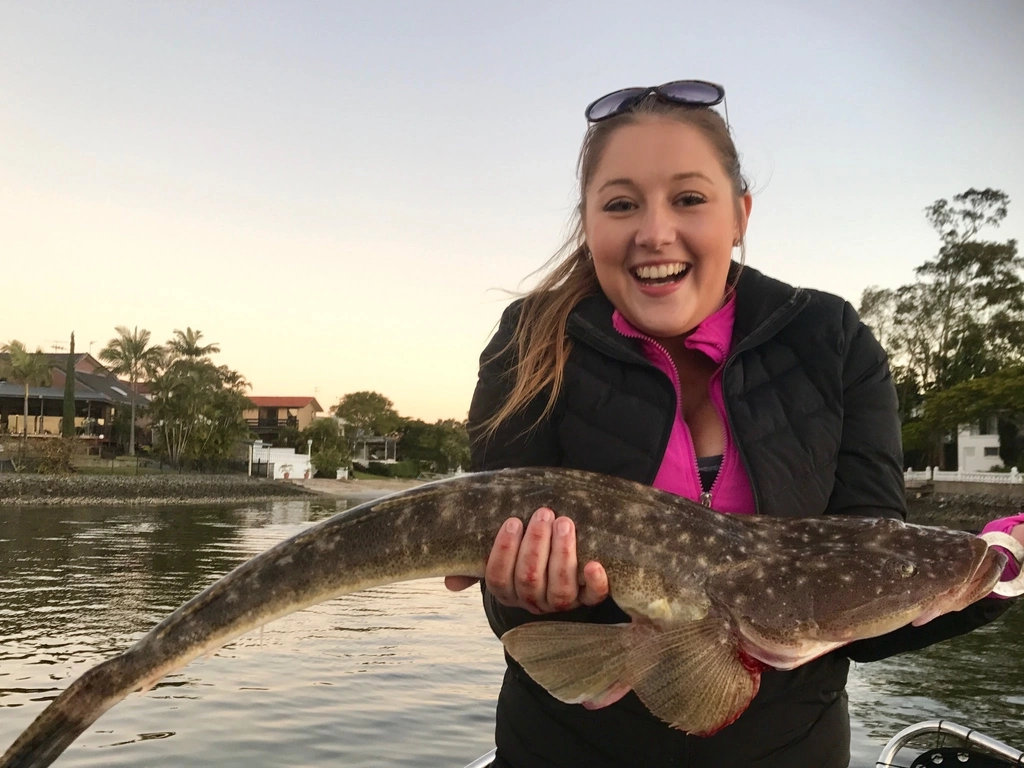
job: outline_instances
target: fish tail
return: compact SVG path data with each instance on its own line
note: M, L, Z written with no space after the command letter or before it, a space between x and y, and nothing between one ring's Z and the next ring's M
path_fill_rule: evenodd
M54 700L33 722L0 758L0 768L44 768L52 764L71 743L104 713L127 695L136 686L125 686L125 676L131 674L132 661L127 653L109 660L86 672Z

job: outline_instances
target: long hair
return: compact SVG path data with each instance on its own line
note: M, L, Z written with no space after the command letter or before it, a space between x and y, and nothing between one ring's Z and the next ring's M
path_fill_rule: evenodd
M612 135L621 128L651 117L669 118L698 129L712 145L733 188L737 217L741 211L741 200L748 190L748 184L742 173L737 151L727 126L721 116L711 109L686 107L665 102L651 96L641 101L629 111L615 117L590 125L583 140L577 164L579 201L572 215L570 235L564 244L541 269L549 272L538 285L524 295L517 325L508 343L496 356L502 356L514 348L516 362L509 374L515 378L509 396L498 410L481 425L484 437L492 436L501 424L546 391L548 402L533 426L550 414L562 388L565 363L572 347L566 333L568 316L581 300L601 290L585 239L584 222L586 191ZM745 259L745 243L740 236L741 264Z

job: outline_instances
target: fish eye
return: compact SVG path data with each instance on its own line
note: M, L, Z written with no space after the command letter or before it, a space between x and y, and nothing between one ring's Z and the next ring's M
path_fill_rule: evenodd
M912 563L908 561L900 559L889 559L885 565L885 570L893 577L901 579L905 579L914 576L917 571L917 567Z
M898 565L898 572L902 577L907 578L913 576L916 571L915 566L911 563L907 562L903 562Z

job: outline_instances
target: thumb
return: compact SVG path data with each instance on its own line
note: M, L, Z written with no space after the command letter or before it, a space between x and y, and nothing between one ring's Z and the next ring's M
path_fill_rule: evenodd
M451 591L462 591L476 584L479 580L478 578L463 576L446 576L444 582L447 589Z

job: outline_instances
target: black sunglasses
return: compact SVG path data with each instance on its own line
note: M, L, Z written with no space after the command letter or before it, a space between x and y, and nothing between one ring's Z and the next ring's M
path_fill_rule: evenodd
M645 98L652 95L663 101L686 106L707 108L725 101L725 89L720 85L702 80L678 80L654 87L635 87L618 90L601 97L589 104L585 111L586 119L592 123L603 121L628 111ZM728 115L726 106L726 123L728 126Z

